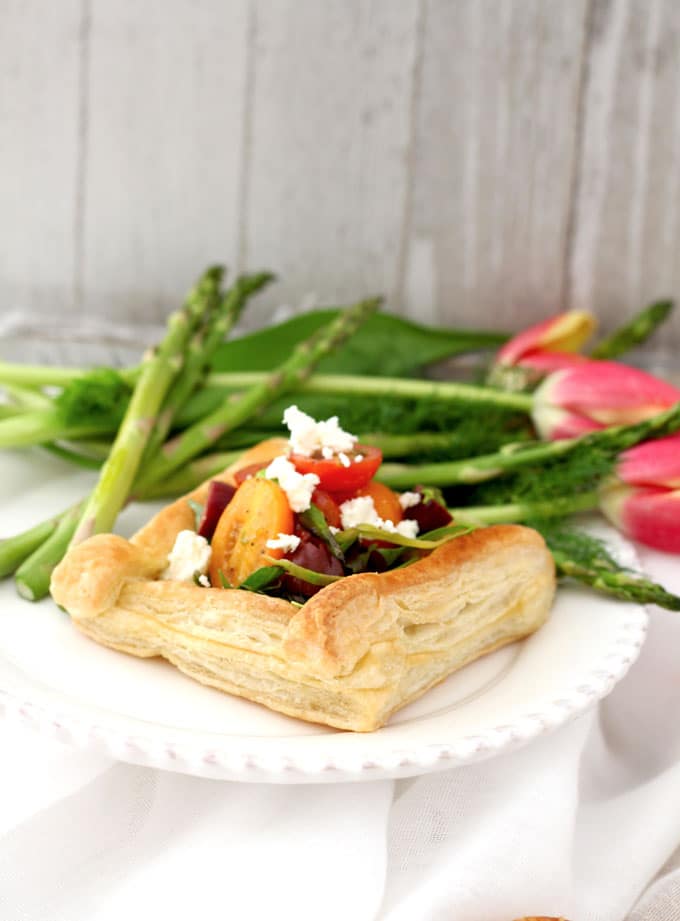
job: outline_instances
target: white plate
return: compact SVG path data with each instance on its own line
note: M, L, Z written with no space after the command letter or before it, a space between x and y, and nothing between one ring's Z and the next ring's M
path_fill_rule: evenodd
M74 744L95 748L120 760L214 778L281 783L330 782L412 776L486 758L524 743L572 719L608 693L638 655L648 622L644 608L610 600L577 588L560 589L551 620L532 638L505 648L470 665L394 716L387 727L371 734L354 734L306 724L197 684L164 662L136 659L101 647L79 634L50 600L32 605L17 598L11 580L0 585L0 711ZM0 457L0 494L3 533L10 533L38 520L80 496L93 478L44 456L6 453ZM129 509L121 519L121 533L130 533L153 511L148 507Z

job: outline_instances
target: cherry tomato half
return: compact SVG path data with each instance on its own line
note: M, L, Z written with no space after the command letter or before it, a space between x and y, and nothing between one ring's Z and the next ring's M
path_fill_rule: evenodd
M382 453L378 448L357 444L352 452L346 454L350 462L348 466L343 465L337 455L330 459L314 458L293 454L289 458L299 472L304 474L311 473L319 477L319 486L328 492L353 493L368 483L374 475L382 461ZM362 456L360 461L355 460L355 456Z

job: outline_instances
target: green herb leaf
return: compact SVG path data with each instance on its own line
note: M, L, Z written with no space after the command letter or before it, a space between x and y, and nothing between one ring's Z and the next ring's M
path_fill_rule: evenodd
M271 566L261 567L250 575L246 580L239 585L239 588L245 590L253 592L261 592L266 588L274 588L280 576L283 568L277 565Z
M291 561L284 558L277 560L266 555L264 558L272 563L272 568L277 567L302 580L314 585L326 586L344 577L342 576L336 576L319 573L296 564Z
M299 514L299 518L303 525L322 540L328 547L330 551L340 562L344 562L344 553L334 535L331 531L327 521L323 513L319 507L312 503L309 509Z
M65 426L110 424L114 430L123 418L130 398L131 389L120 374L113 369L101 368L72 381L55 400L59 416Z
M226 577L221 569L217 571L223 589L232 589L233 587L229 581Z
M437 530L444 533L440 536L432 537L428 536L424 537L410 538L405 536L368 525L358 525L357 530L360 537L375 540L385 541L403 547L409 547L417 549L434 549L451 540L470 532L474 527L470 525L453 525Z

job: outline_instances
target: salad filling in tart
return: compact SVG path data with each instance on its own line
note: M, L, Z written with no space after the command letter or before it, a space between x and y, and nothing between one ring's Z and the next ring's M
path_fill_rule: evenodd
M533 633L548 617L555 589L554 563L539 533L515 524L472 529L454 522L438 492L419 488L399 494L378 481L381 453L342 430L336 417L318 422L291 405L283 415L291 438L266 440L247 452L221 475L164 508L129 540L110 534L96 535L72 547L52 576L51 592L79 629L100 643L140 657L162 656L199 681L295 717L357 732L381 727L394 712L467 663L492 650Z

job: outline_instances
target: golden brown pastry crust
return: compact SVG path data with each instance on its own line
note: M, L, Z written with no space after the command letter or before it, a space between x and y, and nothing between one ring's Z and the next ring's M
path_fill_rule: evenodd
M409 567L384 573L351 575L323 589L300 608L280 599L243 591L209 588L158 579L179 530L194 527L194 514L187 499L205 500L208 483L166 507L128 541L114 535L98 535L72 548L52 576L52 595L72 616L75 626L100 643L139 656L162 656L197 680L296 717L354 731L370 731L384 724L392 713L471 660L535 631L548 616L555 589L554 565L540 534L522 526L506 525L480 529L452 540ZM239 467L270 459L284 451L285 441L274 439L256 446L219 478L230 481Z

